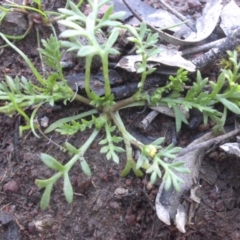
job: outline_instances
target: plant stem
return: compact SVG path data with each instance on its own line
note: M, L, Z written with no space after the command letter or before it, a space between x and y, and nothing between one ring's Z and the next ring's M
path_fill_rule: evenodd
M90 102L91 102L89 99L82 96L78 94L77 93L74 99L75 100L76 100L87 105L91 106Z
M76 162L82 157L83 157L83 156L92 143L96 137L100 130L94 129L92 133L84 144L80 147L78 151L79 151L79 154L77 154L65 165L66 169L66 171L69 171Z
M114 113L110 112L110 115L118 129L121 133L124 139L126 139L130 142L137 147L141 149L144 145L144 144L139 141L128 132L125 127L124 123L123 123L118 111Z
M141 92L142 94L143 89L147 76L147 60L144 53L143 55L142 53L142 67L143 65L145 69L142 73L141 76L140 87L139 87L137 92L135 93L133 97L135 100L139 100L140 96Z
M136 106L142 106L146 105L146 102L144 101L137 101L133 98L135 97L130 97L125 99L124 99L117 102L116 103L116 104L112 106L111 111L114 112L118 111L118 110L126 107L131 104L135 104L134 105L136 104Z
M108 60L108 54L103 54L101 57L103 69L104 83L105 93L105 97L108 98L110 96L111 92L111 90L109 78Z
M79 8L80 8L84 1L85 0L80 0L76 6Z
M5 6L8 6L14 8L13 11L26 13L25 9L35 12L36 12L41 15L45 17L46 19L47 17L47 16L45 12L33 7L26 6L22 5L19 5L15 3L11 3L13 4L5 4Z
M91 92L90 85L90 78L91 74L90 76L91 73L90 72L92 60L92 56L87 56L86 59L85 73L85 77L84 86L87 96L91 99L93 98L93 96Z

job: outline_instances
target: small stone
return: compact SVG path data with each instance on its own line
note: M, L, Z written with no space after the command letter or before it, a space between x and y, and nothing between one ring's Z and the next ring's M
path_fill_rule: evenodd
M126 179L125 185L126 184L128 186L132 185L132 179Z
M109 203L109 206L114 209L118 209L116 210L120 209L120 207L119 203L118 203L114 201L113 201Z
M43 229L47 226L51 226L54 221L54 219L50 214L45 216L44 217L43 219L34 221L33 224L35 225L36 231L41 232L45 230Z
M34 233L36 231L36 227L34 223L33 222L29 222L28 225L28 229L30 233Z
M41 125L41 126L45 128L48 127L49 123L49 118L45 116L40 119Z
M153 184L150 182L148 182L146 186L147 189L150 190L153 188Z
M73 227L73 231L77 233L78 231L79 233L79 227L80 226L76 225Z
M122 196L128 193L128 189L127 189L120 187L118 188L114 191L114 194L117 196Z
M19 188L19 185L15 182L17 181L11 180L10 181L6 183L3 187L3 191L6 192L14 192L14 193L18 192Z

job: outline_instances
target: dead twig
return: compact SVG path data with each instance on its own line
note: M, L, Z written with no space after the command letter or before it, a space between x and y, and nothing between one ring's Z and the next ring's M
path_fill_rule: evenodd
M236 28L232 33L228 35L224 41L217 47L219 48L214 48L210 50L204 54L197 58L192 61L193 65L194 63L198 69L200 69L212 63L218 59L224 56L228 50L234 50L239 44L240 46L240 28Z
M193 31L196 32L196 29L193 23L188 19L180 13L178 12L169 5L163 0L158 0L161 4L163 6L178 18L182 21L186 23L185 24Z
M186 55L201 52L199 51L203 51L211 49L213 47L217 47L221 44L226 40L226 38L222 38L224 39L220 39L206 44L200 46L192 47L193 48L186 49L182 51L181 52L183 56Z
M152 110L139 124L139 128L143 130L146 130L147 128L159 113L160 112L158 112L154 110Z
M212 146L216 146L225 141L225 140L235 136L239 134L240 133L240 129L237 129L230 132L215 138L205 141L201 143L199 143L195 145L191 145L183 149L177 156L178 157L185 155L185 154L193 151L199 149L209 149L211 145Z
M178 39L162 31L163 29L160 30L147 23L146 24L149 29L150 29L154 32L159 34L159 37L169 43L176 45L184 46L185 45L189 45L189 42L187 42L183 40ZM135 17L141 22L143 22L143 19L139 16L136 13L125 0L122 0L126 6L133 15Z

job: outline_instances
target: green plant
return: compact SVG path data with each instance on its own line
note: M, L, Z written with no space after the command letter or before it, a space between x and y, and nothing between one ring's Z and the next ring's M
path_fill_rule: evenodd
M42 41L43 48L39 49L43 60L53 71L48 73L47 77L42 77L26 55L12 44L1 32L0 35L8 44L22 56L33 72L38 84L35 84L23 77L13 79L7 75L6 82L0 83L0 98L5 104L0 107L0 112L11 114L17 112L22 115L26 123L22 130L30 128L37 137L38 124L34 121L38 109L45 103L53 104L58 101L63 101L66 105L70 100L79 101L93 108L83 113L58 120L47 128L44 133L45 134L55 130L64 135L70 135L80 131L85 131L88 127L92 132L87 141L81 146L76 147L67 142L62 148L70 154L71 158L66 164L61 164L58 160L47 154L41 154L41 159L45 165L56 172L51 178L43 180L36 180L36 184L41 188L45 188L41 201L41 208L45 209L49 204L52 188L59 179L63 178L63 189L66 200L70 203L73 199L73 189L69 178L70 170L78 162L84 173L90 177L91 170L84 156L86 152L101 130L105 133L105 137L98 143L102 146L100 152L106 155L106 159L119 163L119 153L126 152L126 165L121 175L125 176L132 170L138 177L143 175L142 169L146 170L152 183L162 176L163 169L166 190L173 184L176 190L179 190L182 180L177 176L176 172L188 173L190 171L184 167L184 163L171 163L165 162L165 158L174 159L181 148L170 145L166 147L162 146L163 138L158 139L148 145L142 143L127 131L119 113L122 108L146 105L150 106L163 105L171 107L175 113L177 130L180 130L182 122L187 123L187 119L179 109L180 104L187 110L195 107L202 112L206 123L209 117L219 126L224 124L227 109L239 113L239 89L236 79L236 71L221 73L216 83L210 82L206 79L202 79L201 75L198 71L196 84L186 93L184 87L187 79L187 72L180 68L175 77L170 76L168 85L156 89L151 96L144 89L146 77L153 72L154 68L148 69L147 63L148 57L162 52L156 46L158 35L147 32L146 24L142 23L139 29L123 24L118 20L124 13L113 13L113 6L109 7L101 20L96 17L101 6L110 0L104 0L99 3L95 0L88 0L92 10L87 17L79 9L80 4L76 5L69 0L68 4L70 9L65 8L58 10L66 17L58 22L68 28L61 34L61 38L68 39L60 42L54 34L47 40ZM113 46L117 39L121 28L127 29L133 35L128 39L136 44L138 54L142 55L142 61L138 66L137 71L141 76L137 91L133 96L116 102L111 91L108 70L108 56L119 53ZM59 63L62 56L62 47L75 52L78 56L86 58L84 89L85 87L86 97L74 92L68 86ZM90 71L93 57L97 55L101 59L104 78L104 86L105 92L104 96L99 96L90 88ZM99 44L95 34L104 27L112 27L106 43ZM136 162L133 157L133 145L142 151ZM223 113L214 108L217 103L222 103L224 107ZM88 45L82 46L78 36L88 39ZM25 111L31 106L33 110L30 118ZM229 80L225 86L225 79ZM209 82L210 87L206 87Z
M240 97L240 88L239 83L240 71L240 64L237 59L237 51L227 51L232 67L231 69L222 69L220 74L216 82L209 81L208 78L202 79L201 73L198 70L196 80L190 90L185 93L184 87L187 80L186 71L179 69L176 77L170 76L169 79L169 83L164 87L155 90L151 98L152 102L158 105L170 106L174 110L176 121L176 128L178 132L181 128L182 122L189 124L184 114L179 110L179 106L183 106L188 111L193 108L198 109L203 115L203 121L205 125L209 118L216 124L214 128L216 131L220 129L224 126L228 110L236 114L240 114ZM221 111L216 107L220 102L224 109ZM165 95L162 94L168 92L170 88L172 93Z

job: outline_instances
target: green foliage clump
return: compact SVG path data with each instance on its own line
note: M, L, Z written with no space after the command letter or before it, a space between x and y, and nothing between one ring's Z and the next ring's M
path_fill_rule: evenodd
M142 143L128 132L118 112L123 108L138 106L167 106L173 109L175 115L177 132L181 129L182 123L188 124L187 118L180 110L180 106L188 110L195 108L202 112L204 124L208 122L209 118L216 123L216 128L223 126L226 119L227 109L240 115L240 88L238 83L239 77L239 64L235 56L235 52L228 52L229 58L233 63L231 70L223 70L215 83L206 79L202 79L200 72L197 73L197 78L191 89L185 91L185 85L188 80L187 71L179 69L176 76L170 76L169 81L165 86L158 88L150 95L144 91L144 86L147 76L156 70L148 67L147 62L150 57L162 51L154 45L158 42L158 35L149 32L144 21L138 30L130 26L124 25L118 20L123 16L122 12L114 13L111 5L101 19L97 18L98 12L102 5L110 0L97 1L87 0L92 9L89 15L85 16L79 8L80 4L76 5L72 2L68 1L69 8L58 9L64 18L58 22L67 28L59 35L63 40L59 41L55 34L48 39L42 41L43 47L39 51L45 64L53 70L46 77L41 75L24 53L17 48L0 32L0 36L14 49L20 54L29 66L38 82L35 84L23 77L13 79L7 75L5 82L0 83L0 100L4 101L4 105L0 107L0 112L11 115L16 112L24 117L26 124L21 130L31 129L38 138L37 132L39 128L35 121L35 117L38 110L43 104L49 103L53 106L55 102L62 101L66 104L70 101L78 101L89 106L91 110L56 121L45 130L43 134L47 134L55 130L64 135L72 135L90 128L92 131L86 142L81 146L74 146L67 142L61 147L71 156L68 162L64 164L48 154L41 154L41 160L49 168L56 172L53 176L45 180L41 179L35 180L38 186L45 189L41 201L41 208L45 209L49 204L52 188L59 179L63 177L63 192L68 203L72 202L74 193L69 177L70 171L76 163L80 164L82 170L88 177L93 173L84 156L86 152L98 135L100 131L106 133L99 143L101 147L100 153L105 154L107 159L119 164L119 154L126 152L126 165L120 176L125 176L132 170L138 176L143 176L143 168L150 176L150 180L153 184L159 178L163 178L167 190L172 185L179 191L182 180L177 176L177 172L189 173L183 162L173 163L166 162L165 159L174 159L181 148L171 145L163 147L164 138L160 138L147 145ZM109 55L119 54L114 45L119 35L121 29L127 29L131 35L128 40L136 44L137 52L142 58L142 62L138 64L137 71L141 77L137 92L127 99L116 101L111 91L109 76L108 61ZM76 93L69 87L62 71L60 63L63 47L69 51L75 51L77 56L86 58L84 89L86 96ZM98 96L90 87L90 71L94 56L99 56L101 60L104 78L104 88L105 92L103 96ZM102 44L97 41L96 34L104 27L112 27L107 42ZM133 157L133 146L139 149L141 153L136 161ZM78 37L86 38L89 44L83 46ZM31 116L27 115L26 111L30 106L33 110ZM223 111L218 110L215 106L222 103Z

